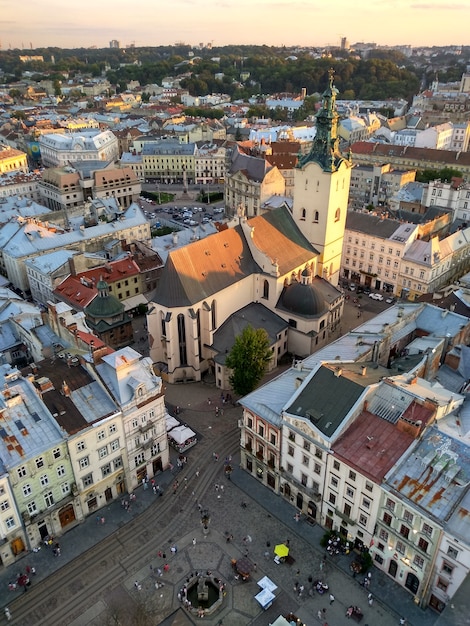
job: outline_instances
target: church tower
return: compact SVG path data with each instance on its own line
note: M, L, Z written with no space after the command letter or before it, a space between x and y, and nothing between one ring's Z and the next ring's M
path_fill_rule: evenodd
M336 96L338 92L333 83L333 70L329 70L329 86L322 95L322 105L316 115L316 133L310 153L300 158L294 173L294 190L293 217L302 232L319 253L317 268L317 274L337 286L339 281L352 163L349 155L346 159L339 151L337 128L339 115L336 110Z

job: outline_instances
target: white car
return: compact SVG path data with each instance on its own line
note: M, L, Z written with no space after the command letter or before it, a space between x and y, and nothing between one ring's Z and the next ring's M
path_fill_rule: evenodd
M379 301L383 301L384 298L382 294L378 293L372 293L368 295L370 298Z

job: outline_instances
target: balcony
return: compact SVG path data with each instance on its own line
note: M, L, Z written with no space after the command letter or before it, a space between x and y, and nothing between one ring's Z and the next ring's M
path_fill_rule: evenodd
M351 518L347 515L339 510L340 509L335 508L335 514L347 524L347 525L354 526L356 525L356 521Z
M299 490L312 499L317 502L321 500L321 493L316 490L317 489L310 488L305 485L300 481L296 479L293 475L285 471L284 474L284 479L289 482Z

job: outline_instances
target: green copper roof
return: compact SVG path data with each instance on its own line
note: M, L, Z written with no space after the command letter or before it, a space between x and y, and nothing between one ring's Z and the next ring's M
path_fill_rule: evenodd
M97 319L111 318L117 315L121 315L124 310L124 305L115 297L108 292L108 286L106 282L100 279L97 284L98 294L85 309L85 314L93 318Z
M302 168L309 162L317 162L325 172L332 172L336 171L342 162L346 160L339 151L339 140L337 134L338 121L339 117L336 108L336 98L338 91L333 84L333 70L329 70L329 83L327 88L322 95L322 106L316 114L316 133L311 150L308 154L300 158L297 167Z

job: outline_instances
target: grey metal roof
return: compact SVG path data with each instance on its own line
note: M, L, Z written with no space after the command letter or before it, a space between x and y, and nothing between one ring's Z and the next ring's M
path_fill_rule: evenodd
M386 239L390 238L393 234L400 226L400 221L386 218L385 219L371 213L366 213L355 211L348 211L346 219L346 230L355 231L381 238Z
M381 384L368 398L368 411L394 424L398 421L399 418L411 404L415 398L405 390L395 385Z
M464 378L459 372L454 370L447 365L441 365L437 374L436 378L446 389L460 393L464 384L468 378Z
M241 405L275 426L278 427L282 424L282 409L292 396L299 382L305 379L307 373L291 368L275 378L269 381L251 393L243 397L240 401Z
M326 437L331 438L335 433L359 398L364 392L364 385L358 383L345 376L339 375L334 368L320 366L301 386L298 393L291 399L285 409L287 415L297 416L308 419Z
M15 381L8 377L13 373L9 365L2 365L0 369L0 378L4 392L0 397L0 405L2 409L2 422L0 430L0 455L6 466L9 469L32 458L64 440L60 428L30 382L19 376ZM6 390L11 398L15 398L13 402L4 394Z
M266 174L272 167L265 159L257 157L250 156L238 151L237 151L229 169L230 173L233 174L239 171L244 171L250 179L258 182L262 182Z
M278 334L288 327L287 322L260 303L251 303L231 315L214 334L211 348L218 352L214 359L219 363L225 363L225 359L227 354L232 348L236 338L249 325L256 329L263 328L267 332L271 346L276 342Z
M411 501L415 506L441 522L448 521L467 489L470 478L470 446L447 435L434 426L424 434L422 439L413 451L387 478L387 484L405 500Z

